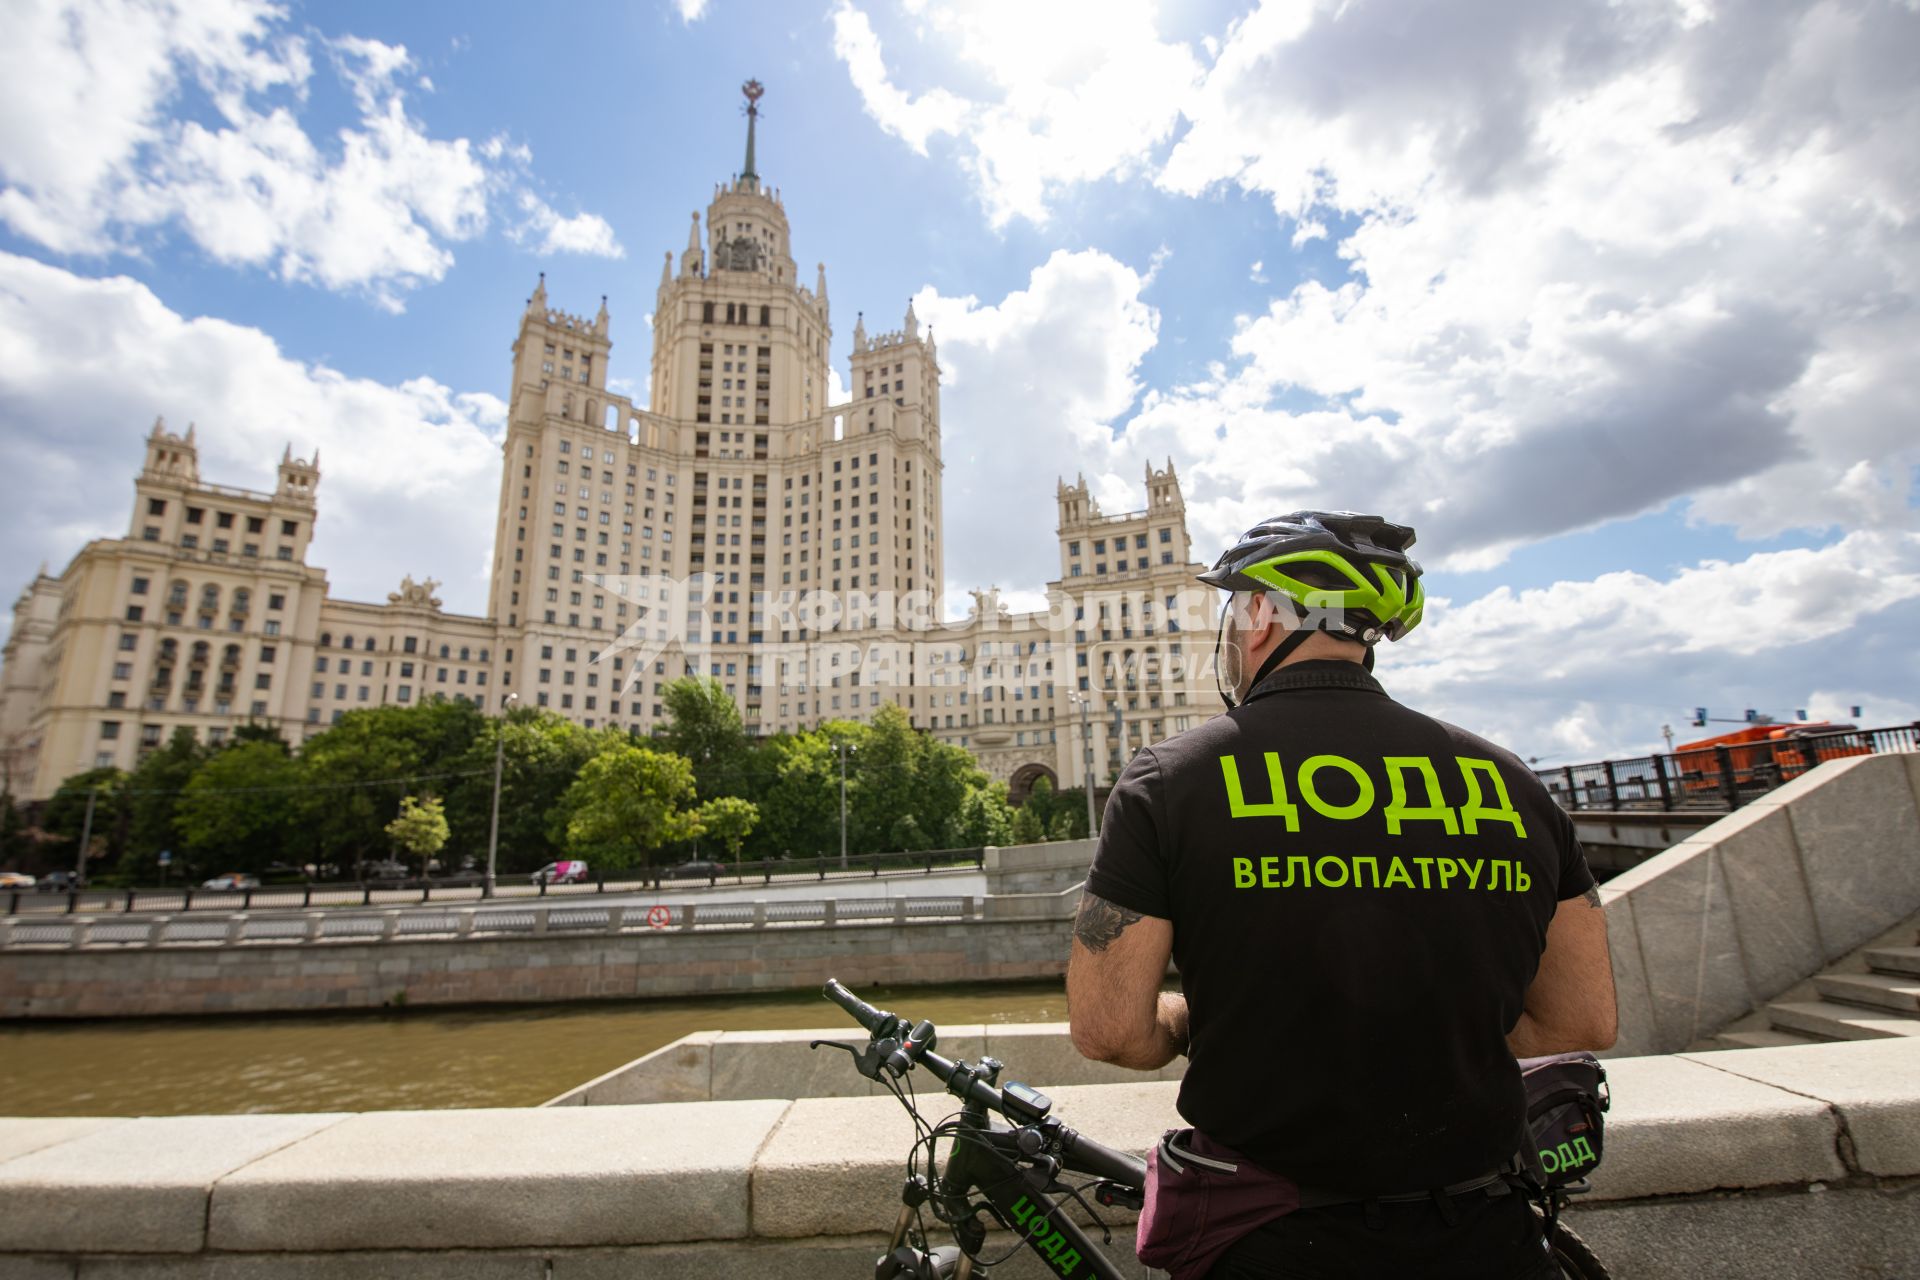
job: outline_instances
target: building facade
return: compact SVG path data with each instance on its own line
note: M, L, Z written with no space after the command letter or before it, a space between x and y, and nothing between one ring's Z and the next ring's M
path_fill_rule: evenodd
M661 686L685 674L711 675L737 703L749 733L768 734L870 715L892 702L934 736L964 746L1020 796L1041 775L1063 787L1109 780L1133 751L1222 707L1185 645L1211 602L1193 583L1183 501L1173 466L1146 468L1146 509L1103 515L1082 480L1057 486L1061 570L1043 611L1014 614L983 590L963 622L941 617L941 428L937 348L909 305L899 330L852 333L848 402L828 403L833 333L824 264L802 284L780 195L754 172L756 113L750 108L745 170L717 188L678 259L667 253L657 288L647 410L607 387L612 325L605 298L591 318L550 306L543 278L518 319L487 610L484 618L444 612L431 582L404 581L383 605L335 599L307 554L318 512L319 460L283 455L272 494L203 482L194 437L153 425L126 537L91 541L57 577L42 571L20 596L0 670L0 763L15 795L43 798L76 771L131 766L181 725L215 743L249 720L273 724L296 743L357 708L455 696L497 713L511 696L582 723L648 733L662 718Z

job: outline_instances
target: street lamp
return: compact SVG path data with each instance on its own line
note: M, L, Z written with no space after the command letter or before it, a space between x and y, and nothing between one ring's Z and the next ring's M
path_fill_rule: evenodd
M847 868L847 812L846 803L847 767L846 762L848 753L858 749L854 746L843 741L835 744L840 764L840 866L843 871Z
M489 844L486 871L483 886L483 898L495 897L499 813L504 751L504 732L507 712L517 699L517 693L509 692L503 700L501 721L496 733L496 757L493 782Z
M1089 716L1092 699L1089 694L1073 691L1069 695L1070 700L1079 707L1085 745L1083 757L1083 785L1086 800L1089 837L1096 835L1093 769L1094 751Z

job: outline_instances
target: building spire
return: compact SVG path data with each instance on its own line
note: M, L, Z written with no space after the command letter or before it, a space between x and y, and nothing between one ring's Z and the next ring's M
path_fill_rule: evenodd
M755 79L750 79L742 85L742 92L746 99L746 111L748 126L744 167L740 175L741 185L753 184L757 186L758 178L755 155L755 129L758 112L757 103L764 93L764 87Z

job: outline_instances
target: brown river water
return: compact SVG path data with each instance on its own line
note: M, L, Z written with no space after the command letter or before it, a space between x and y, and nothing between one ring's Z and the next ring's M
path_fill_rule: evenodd
M815 992L796 992L747 997L317 1015L0 1024L0 1115L166 1115L533 1106L693 1031L830 1028L842 1039L859 1035L858 1028ZM949 1024L1066 1020L1064 986L1055 982L859 989L861 997L903 1016Z

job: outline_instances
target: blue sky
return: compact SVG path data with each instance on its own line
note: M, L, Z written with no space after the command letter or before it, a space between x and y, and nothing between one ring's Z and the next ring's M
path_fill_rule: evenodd
M1136 502L1145 461L1175 459L1200 556L1261 515L1301 505L1375 509L1421 528L1434 620L1381 662L1413 700L1542 756L1642 749L1691 705L1830 711L1861 702L1876 725L1920 715L1910 636L1920 596L1915 480L1915 217L1920 16L1892 1L1832 4L1221 3L668 2L536 9L434 4L270 7L247 0L30 0L0 61L0 459L16 490L0 520L0 578L15 583L125 525L128 482L153 415L198 422L207 478L263 486L284 442L325 449L316 561L343 596L378 599L405 572L442 578L449 607L479 612L497 482L496 438L516 313L542 270L555 305L588 312L607 294L616 337L611 373L643 395L659 264L742 155L741 80L765 83L759 171L782 190L802 268L826 262L842 371L855 315L895 328L910 298L938 335L943 366L949 591L994 582L1020 597L1054 574L1052 478L1083 470L1110 510Z

